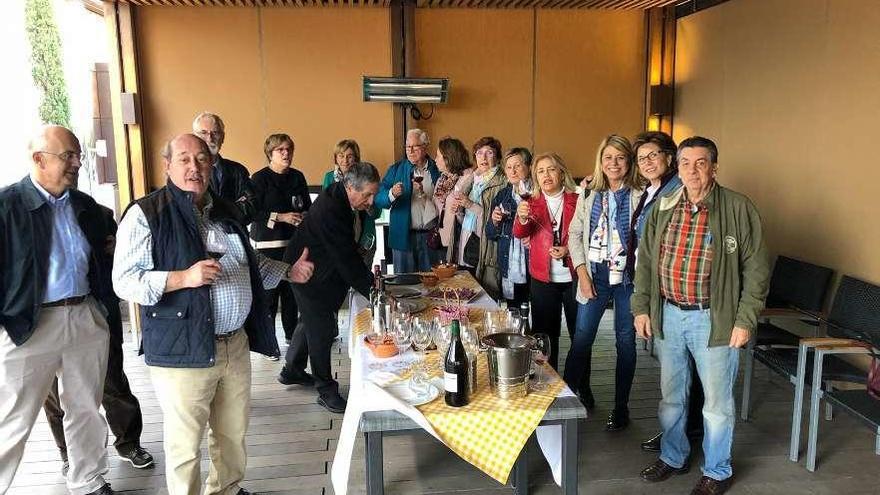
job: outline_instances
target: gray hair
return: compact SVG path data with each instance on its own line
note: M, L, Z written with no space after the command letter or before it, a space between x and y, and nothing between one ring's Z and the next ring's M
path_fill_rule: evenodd
M380 179L379 172L373 164L366 162L358 162L348 169L343 178L343 183L345 187L350 187L357 191L361 191L366 184L373 183L378 183Z
M207 118L211 119L216 125L221 133L225 134L225 125L222 119L216 114L205 111L203 111L196 116L193 121L192 126L194 132L196 131L199 123L201 119Z
M407 131L406 136L408 139L412 134L418 137L420 144L424 145L428 145L430 141L429 142L429 137L426 131L416 128L414 128Z

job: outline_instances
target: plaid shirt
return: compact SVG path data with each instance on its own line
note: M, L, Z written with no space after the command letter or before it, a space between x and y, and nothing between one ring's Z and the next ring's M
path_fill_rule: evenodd
M709 211L704 203L695 204L688 200L685 192L676 206L661 243L659 269L661 294L665 299L681 304L709 304L710 296L710 272L713 255L712 236L709 227Z
M154 305L162 298L169 272L153 270L152 238L147 219L139 205L134 204L122 219L119 225L112 278L115 291L123 299L143 305ZM216 334L223 334L242 328L250 310L253 296L245 248L237 235L229 234L227 238L227 254L220 258L221 270L220 276L210 288L210 293ZM256 256L259 262L259 268L265 290L273 288L287 275L289 264L269 259L257 251ZM196 216L201 237L205 241L208 229L224 232L220 225L207 220L206 215L196 209ZM205 208L211 208L209 203Z

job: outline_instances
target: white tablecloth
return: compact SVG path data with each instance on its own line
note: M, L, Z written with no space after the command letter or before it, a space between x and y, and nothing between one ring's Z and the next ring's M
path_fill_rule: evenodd
M369 301L356 292L350 300L349 326L346 337L351 363L350 388L347 407L343 421L331 471L331 479L336 495L346 495L348 486L351 459L362 412L394 410L408 417L433 436L440 440L437 434L418 409L396 398L374 382L365 378L369 372L369 363L378 361L363 344L361 339L351 337L351 327L355 315L369 306ZM561 456L562 434L560 425L547 425L537 427L536 435L541 449L551 468L554 481L561 486L561 475L562 461ZM498 305L484 292L468 306L477 308L494 309ZM574 396L568 387L564 387L559 397ZM408 353L403 359L414 359Z

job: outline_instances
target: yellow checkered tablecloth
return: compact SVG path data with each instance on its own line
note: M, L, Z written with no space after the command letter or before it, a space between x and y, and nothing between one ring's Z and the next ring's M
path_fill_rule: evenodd
M477 389L469 404L462 408L448 407L442 398L418 407L443 442L458 455L501 483L506 483L515 462L526 442L537 427L551 404L564 387L564 383L550 367L546 365L544 374L549 383L546 390L536 393L529 393L525 398L510 400L499 399L490 389L486 355L481 353L478 358L477 377ZM356 315L352 327L352 335L362 336L370 329L370 310L363 310ZM426 364L434 375L439 374L442 357L435 351L427 353ZM412 371L407 370L400 374L401 379L406 378ZM471 318L476 313L471 309Z

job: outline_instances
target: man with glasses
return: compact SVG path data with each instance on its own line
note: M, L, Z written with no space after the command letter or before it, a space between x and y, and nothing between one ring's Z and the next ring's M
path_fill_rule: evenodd
M434 186L440 174L435 162L428 156L429 137L425 131L418 129L410 129L406 136L406 157L390 166L382 181L375 202L377 208L391 209L388 243L392 249L393 263L395 273L404 273L416 271L429 271L433 263L438 260L438 253L428 247L427 242L428 234L438 221L438 214L432 198Z
M115 493L101 475L107 471L105 458L107 427L99 412L107 369L109 333L108 310L116 300L112 293L108 244L113 240L101 209L92 198L76 189L82 154L78 140L67 128L47 125L32 138L29 147L33 164L31 173L20 182L0 190L0 296L0 461L0 495L8 490L21 460L27 438L54 379L58 377L61 406L65 412L64 427L70 466L67 475L67 488L72 495Z
M253 219L255 212L255 194L248 170L244 165L221 156L220 151L225 139L225 125L223 121L217 114L202 112L195 117L192 125L193 133L207 143L212 159L212 171L210 179L210 187L219 196L235 204L241 214L239 221L244 225L249 224Z

